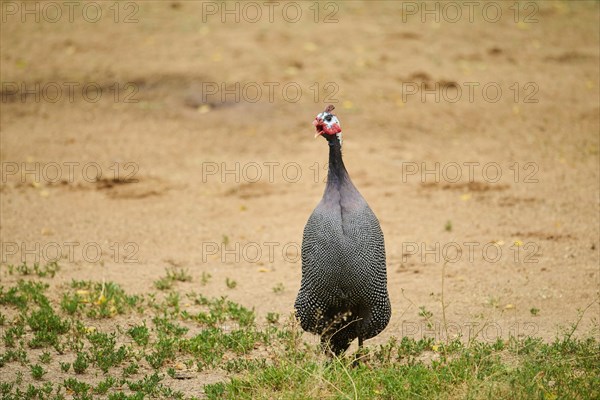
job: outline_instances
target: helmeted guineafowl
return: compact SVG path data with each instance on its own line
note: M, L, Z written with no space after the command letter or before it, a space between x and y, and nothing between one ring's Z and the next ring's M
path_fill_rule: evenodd
M314 122L317 132L315 136L323 136L329 144L329 167L326 187L322 199L309 218L304 230L302 246L302 276L301 287L295 303L296 314L304 330L320 335L322 344L336 354L342 354L356 337L361 348L364 340L377 336L387 325L392 314L387 289L386 264L384 238L377 218L352 182L342 160L342 134L339 121L331 112L334 108L331 104L324 112L318 114Z

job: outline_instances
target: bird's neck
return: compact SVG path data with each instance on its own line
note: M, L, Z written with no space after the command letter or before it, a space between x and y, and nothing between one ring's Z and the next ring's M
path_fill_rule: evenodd
M329 163L327 183L327 188L339 188L346 183L351 183L347 172L343 162L342 156L341 145L338 140L335 139L328 142L329 146Z

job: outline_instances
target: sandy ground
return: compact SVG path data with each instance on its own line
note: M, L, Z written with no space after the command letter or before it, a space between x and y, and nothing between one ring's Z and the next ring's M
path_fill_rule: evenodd
M301 264L297 255L305 222L323 193L328 149L323 139L314 140L311 122L326 104L334 103L344 131L344 160L354 182L379 218L385 235L393 316L387 330L367 343L382 343L391 336L434 336L442 341L442 296L451 333L493 340L513 334L529 334L549 339L578 319L578 310L592 304L583 318L577 333L598 335L599 239L599 2L552 1L522 4L483 2L473 10L472 21L464 4L460 18L443 2L436 15L422 14L424 3L346 1L342 3L282 2L269 14L269 6L261 5L262 15L238 2L239 14L223 14L221 2L151 1L134 3L99 2L103 17L93 23L95 9L75 8L71 22L66 10L56 23L48 2L39 3L39 22L29 15L23 24L21 3L2 4L1 73L1 232L3 264L63 257L56 285L74 279L112 280L132 293L155 292L154 283L172 265L188 269L194 281L178 284L177 290L227 297L256 309L262 321L269 311L289 315L300 283ZM432 328L427 326L420 307L431 313ZM200 285L203 272L212 275L207 285ZM238 282L233 290L226 285L226 278ZM503 16L492 23L497 5ZM15 279L0 273L5 283ZM303 15L293 23L298 8Z

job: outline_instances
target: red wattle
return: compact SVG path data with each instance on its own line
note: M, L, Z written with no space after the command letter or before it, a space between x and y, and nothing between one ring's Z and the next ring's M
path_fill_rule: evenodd
M333 135L338 133L341 132L341 127L337 124L335 124L330 127L329 127L326 125L323 126L323 132L330 135Z

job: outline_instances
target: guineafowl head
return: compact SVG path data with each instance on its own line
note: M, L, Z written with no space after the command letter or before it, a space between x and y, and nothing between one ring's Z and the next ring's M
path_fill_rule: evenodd
M315 137L319 136L323 136L330 144L336 143L342 144L342 134L339 119L331 112L336 108L332 105L329 105L325 110L317 115L313 123L316 129Z

